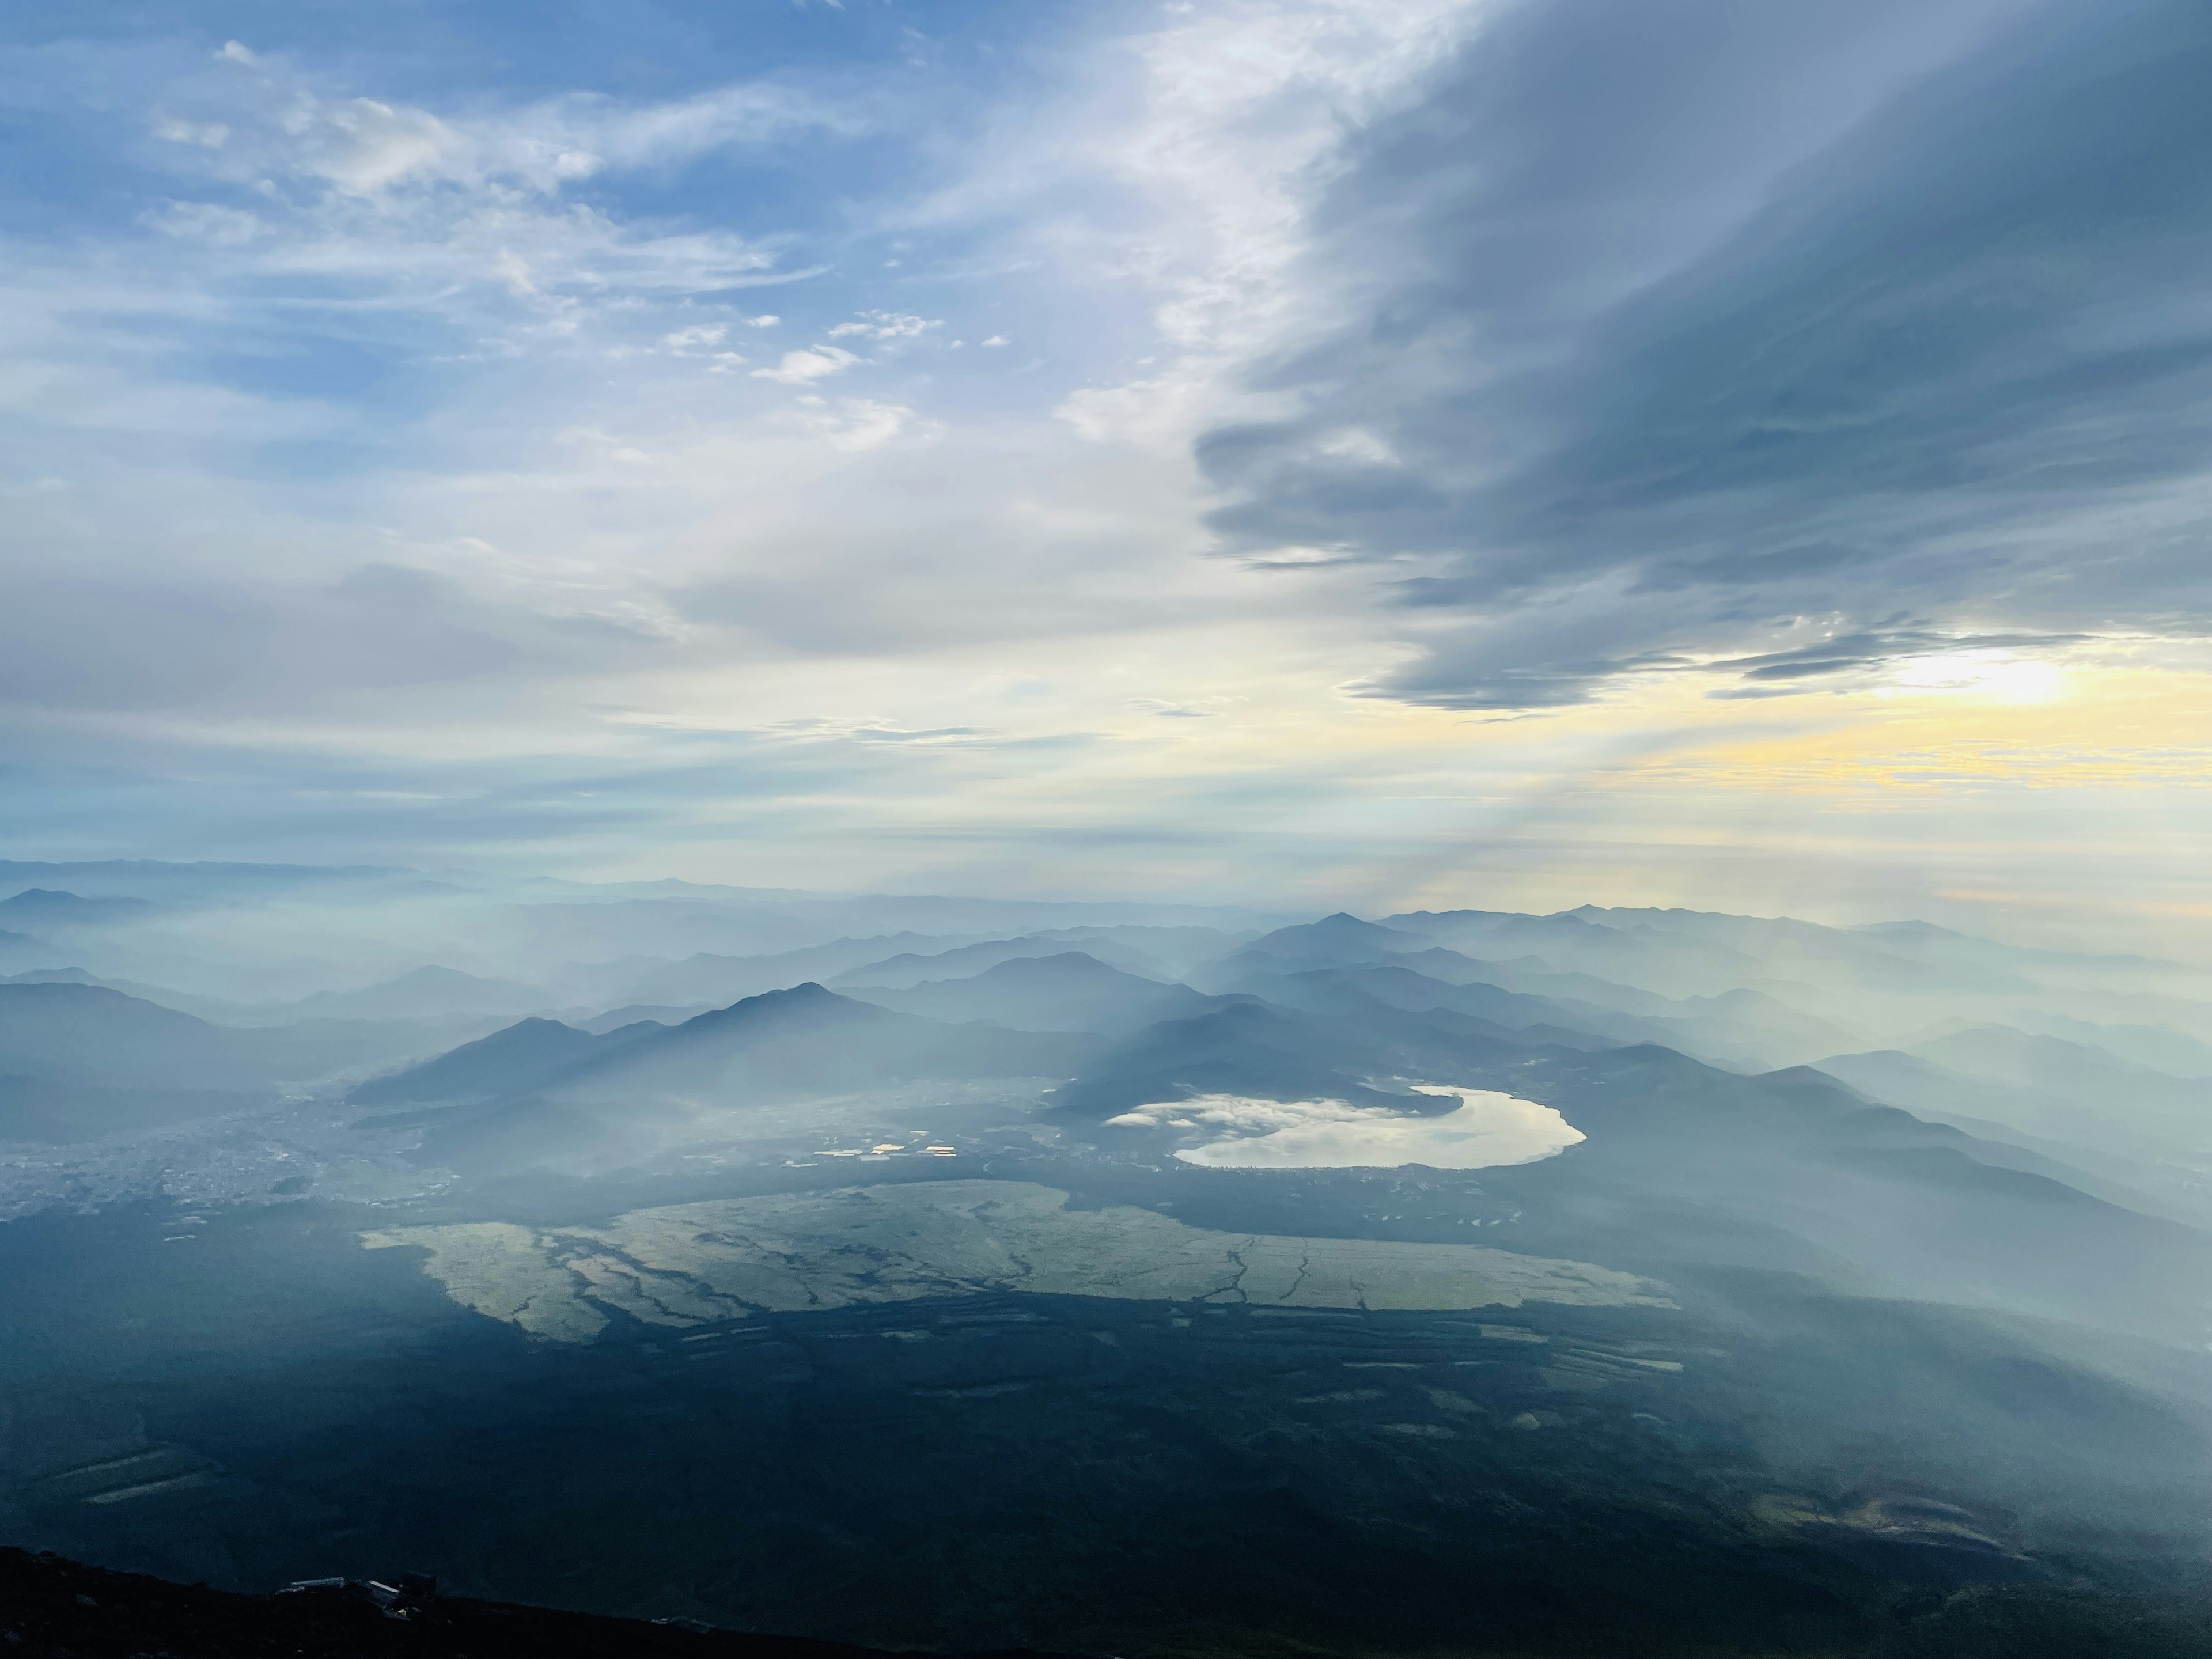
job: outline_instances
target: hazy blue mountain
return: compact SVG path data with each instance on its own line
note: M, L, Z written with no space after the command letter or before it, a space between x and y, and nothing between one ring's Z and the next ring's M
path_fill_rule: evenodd
M2012 1124L1947 1108L1943 1100L1966 1097L1937 1084L1887 1090L1855 1085L1855 1091L1871 1102L1894 1103L1899 1097L1924 1093L1931 1097L1910 1108L1915 1117L1964 1131L1984 1147L2014 1147L2038 1161L2016 1166L2052 1175L2118 1206L2199 1229L2212 1230L2212 1192L2191 1168L2160 1160L2155 1152L2129 1146L2095 1145L2033 1133ZM1879 1060L1891 1058L1940 1075L1940 1071L1909 1055L1877 1054L1861 1058ZM1870 1069L1869 1085L1879 1075Z
M1562 1042L1574 1047L1600 1047L1654 1040L1649 1023L1589 1005L1515 994L1480 981L1453 984L1386 963L1370 966L1304 968L1285 973L1243 972L1235 981L1246 993L1279 1007L1352 1019L1371 1018L1381 1006L1414 1012L1447 1009L1482 1020L1514 1041Z
M1881 1292L1981 1301L2105 1329L2170 1338L2212 1316L2212 1235L2099 1199L2069 1167L1878 1104L1809 1067L1741 1078L1658 1048L1634 1048L1550 1058L1520 1071L1518 1091L1558 1108L1589 1139L1559 1155L1556 1179L1690 1206L1800 1240L1804 1264L1849 1262Z
M1034 937L1065 940L1089 951L1096 942L1110 945L1141 961L1145 966L1128 969L1165 979L1180 979L1203 963L1212 961L1264 931L1255 928L1231 930L1209 927L1121 924L1036 929ZM1101 956L1102 960L1115 961L1109 956Z
M1415 933L1469 957L1510 959L1531 953L1567 970L1585 972L1671 995L1707 994L1736 988L1771 973L1765 962L1725 944L1668 933L1650 926L1609 927L1573 912L1540 916L1472 910L1414 912L1383 918L1393 929Z
M528 1019L404 1073L362 1085L349 1098L360 1105L538 1095L594 1101L675 1093L733 1101L872 1087L912 1079L1066 1075L1097 1042L1085 1036L949 1025L849 999L811 983L750 998L672 1027L642 1021L598 1036L550 1020Z
M1238 907L1133 902L993 899L952 896L866 894L842 896L784 890L742 889L684 882L665 881L640 884L557 884L597 895L631 894L767 906L816 927L820 939L909 931L927 934L963 934L972 938L1006 937L1066 927L1206 927L1230 932L1261 931L1291 918Z
M592 962L631 956L681 958L702 954L740 957L786 956L840 940L908 933L954 942L1012 937L1039 928L1085 925L1213 926L1240 931L1253 920L1251 913L1199 907L1065 904L891 896L842 899L806 895L757 896L689 884L654 885L666 896L609 896L600 889L589 899L561 898L531 903L488 902L471 910L467 934L484 951L514 953L533 962ZM689 993L652 982L630 984L621 994L623 1000L669 1001L690 1000ZM817 963L781 980L781 989L832 970ZM878 958L898 953L894 946L874 952Z
M2212 1083L2181 1079L2124 1063L2101 1049L2002 1027L1973 1026L1933 1036L1899 1049L1831 1056L1819 1061L1820 1068L1885 1100L1911 1109L1981 1118L2050 1138L2113 1150L2162 1151L2173 1156L2212 1151Z
M538 1087L560 1097L599 1100L663 1091L735 1101L863 1089L919 1079L1067 1075L1097 1042L1084 1036L1006 1030L976 1025L951 1025L858 1001L810 983L757 996L670 1028L653 1026L631 1039L618 1031L598 1041L621 1045L591 1053Z
M1121 1034L1162 1021L1196 1017L1218 1002L1183 985L1168 984L1123 972L1083 951L1008 958L973 976L927 981L904 990L854 986L848 994L877 1005L946 1022L982 1021L1018 1030Z
M0 902L0 925L35 927L42 931L57 932L106 927L136 921L155 913L155 907L145 901L127 897L86 897L63 890L30 888Z
M754 957L734 957L701 953L674 963L657 963L635 969L623 978L626 1001L660 1006L709 1005L719 1007L747 997L813 981L824 982L851 969L902 953L939 951L969 942L966 936L937 936L907 933L868 938L841 939L798 950Z
M135 897L178 903L304 895L339 898L356 893L400 887L420 890L425 884L416 871L382 866L337 866L131 860L59 862L0 861L0 887L62 887L82 896Z
M108 988L61 981L0 984L0 1139L72 1143L268 1104L281 1068L248 1040L185 1014L136 1000Z
M535 962L589 961L630 956L680 957L702 953L747 956L792 951L821 942L816 926L774 905L714 903L673 898L523 904L487 903L469 916L469 930L483 951L509 952Z
M1348 1030L1382 1030L1394 1019L1438 1027L1438 1022L1449 1022L1450 1034L1523 1048L1532 1046L1594 1051L1651 1040L1642 1033L1624 1036L1563 1022L1573 1017L1572 1008L1547 1006L1543 999L1515 998L1485 985L1445 988L1443 996L1413 982L1419 978L1391 967L1310 970L1266 981L1271 1004L1330 1017Z
M451 1007L416 1018L346 1018L301 1012L296 1005L249 1004L184 993L138 981L100 976L75 968L30 972L0 983L70 983L98 987L236 1032L234 1048L258 1073L292 1084L313 1084L438 1053L487 1029L487 1021L498 1017Z
M328 1090L349 1085L398 1063L426 1059L445 1051L458 1042L471 1040L505 1022L503 1017L477 1015L433 1020L306 1019L270 1025L240 1027L237 1036L281 1083Z
M1562 971L1534 956L1501 961L1484 961L1438 947L1396 959L1395 963L1455 984L1478 981L1528 994L1570 1000L1669 1022L1710 1021L1783 1041L1814 1055L1841 1051L1857 1034L1755 988L1739 988L1706 996L1672 997L1585 973Z
M629 1005L585 1018L573 1018L566 1022L594 1035L602 1035L643 1021L671 1027L712 1009L705 1006L670 1006L652 1005Z
M1376 974L1364 988L1384 1004L1407 1008L1447 1007L1512 1027L1543 1026L1624 1042L1659 1042L1739 1070L1764 1071L1830 1054L1854 1034L1756 993L1741 989L1711 997L1674 999L1584 975L1531 974L1528 964L1546 967L1540 957L1517 957L1503 971L1496 965L1425 941L1406 930L1377 928L1345 915L1306 927L1279 930L1206 967L1194 978L1208 991L1249 994L1299 1007L1322 1008L1315 998L1355 988L1355 981L1313 979L1309 975ZM1610 1000L1597 1002L1560 992L1537 994L1527 988L1530 981L1561 986L1585 984L1608 992ZM1520 988L1507 988L1496 982L1504 977L1521 981Z
M1916 1112L1932 1112L1944 1117L1969 1116L2061 1139L2087 1131L2093 1137L2105 1130L2100 1120L2065 1097L1954 1071L1918 1055L1893 1049L1828 1056L1818 1062L1817 1068L1869 1097Z
M0 1074L111 1085L216 1089L249 1088L270 1081L269 1069L241 1035L103 987L63 982L0 984Z
M2212 1550L2194 1498L2212 1474L2212 1212L2191 1162L2117 1144L2124 1119L2179 1125L2204 1085L2146 1066L2123 1039L2190 1054L2192 982L2159 966L2031 953L1905 929L1842 930L1663 911L1301 921L1267 932L1052 915L1053 926L869 935L854 919L962 912L780 893L489 882L429 894L392 883L160 902L162 923L43 948L0 994L0 1327L10 1331L0 1508L45 1541L258 1583L409 1560L461 1575L512 1574L598 1606L637 1594L722 1620L844 1630L848 1601L873 1595L898 1639L957 1646L960 1629L899 1623L941 1578L965 1619L1018 1582L1048 1625L1106 1558L1128 1565L1101 1607L1194 1572L1177 1618L1224 1592L1251 1606L1207 1651L1268 1651L1309 1621L1297 1584L1357 1576L1428 1609L1394 1643L1317 1652L1426 1653L1465 1639L1467 1608L1634 1593L1719 1607L1777 1651L1929 1653L1927 1613ZM1346 1167L1225 1168L1177 1158L1225 1133L1226 1113L1115 1117L1209 1093L1273 1102L1236 1127L1312 1120ZM1400 1271L1449 1259L1479 1296L1486 1273L1591 1274L1594 1299L1431 1306ZM817 933L793 950L589 960L568 950L670 943L724 927ZM1455 1112L1498 1112L1498 1164L1457 1170L1400 1163ZM1252 1264L1309 1260L1340 1288L1316 1306L1273 1306ZM653 976L757 989L711 1006L627 996ZM1808 1595L1865 1617L1791 1650ZM899 1235L819 1222L902 1204L915 1225ZM1088 1243L1073 1267L1036 1218L1064 1215ZM787 1269L811 1291L714 1301ZM1158 1280L1195 1253L1226 1262L1219 1280ZM1751 1068L1817 1047L1829 1070ZM823 974L912 979L841 994ZM965 1239L928 1275L900 1263ZM1517 1108L1420 1091L1498 1091ZM1033 1265L1060 1287L1006 1289ZM337 1098L370 1062L398 1068Z
M1066 941L1055 934L975 942L934 953L904 952L876 960L839 974L827 982L837 989L865 988L902 990L932 981L966 978L1008 961L1066 954ZM1144 957L1103 939L1091 941L1085 953L1124 973L1150 979Z
M1632 937L1672 939L1735 952L1785 978L1810 968L1820 975L1885 992L1936 987L1952 993L2002 994L2033 988L2021 970L2033 960L2073 960L2048 953L2022 951L1919 923L1841 929L1790 918L1745 917L1691 910L1585 906L1565 913Z
M72 983L105 988L141 1000L192 1015L218 1025L248 1022L263 1011L259 1006L216 997L197 995L131 980L94 974L79 966L32 969L0 980L0 983Z
M1319 968L1394 963L1436 977L1462 981L1489 977L1489 962L1540 963L1551 969L1587 974L1629 990L1676 998L1683 989L1733 994L1765 970L1759 962L1729 947L1667 934L1649 926L1614 928L1571 913L1535 918L1507 912L1408 913L1376 924L1340 913L1316 922L1277 929L1201 969L1193 980L1205 989L1231 989L1250 971L1280 972L1285 963Z
M2154 1115L2182 1121L2212 1118L2212 1081L2176 1079L2165 1073L2130 1064L2102 1048L2053 1036L2032 1035L2007 1026L1978 1024L1903 1043L1905 1050L1948 1068L2077 1101L2085 1106L2122 1115Z
M1540 1163L1481 1172L1481 1184L1560 1218L1535 1241L1562 1251L1579 1228L1583 1248L1660 1263L1674 1249L1807 1272L1872 1293L1975 1299L2107 1329L2168 1337L2212 1316L2212 1236L2126 1204L2127 1187L2051 1157L1917 1118L1804 1067L1749 1077L1715 1068L1656 1044L1593 1049L1538 1042L1448 1009L1359 1012L1347 1002L1342 1012L1297 1014L1252 1004L1143 1030L1103 1054L1054 1098L1108 1145L1158 1145L1173 1138L1162 1130L1103 1124L1135 1107L1214 1093L1288 1101L1318 1097L1405 1112L1444 1109L1435 1098L1401 1092L1415 1082L1497 1090L1553 1107L1587 1139Z
M264 1092L114 1086L0 1074L0 1140L63 1145L155 1128L266 1106L269 1098Z
M1889 951L1911 954L1923 962L1965 969L1984 968L2007 973L2058 972L2069 978L2085 975L2133 980L2143 975L2163 976L2178 968L2175 963L2133 953L2093 952L2022 945L1977 937L1917 920L1899 920L1826 931L1865 935L1877 939ZM1798 923L1802 928L1818 925Z
M2193 1079L2212 1079L2212 1043L2165 1025L2145 1024L2114 1024L2086 1021L2057 1012L2028 1010L2014 1012L2014 1018L2032 1033L2054 1036L2101 1049L2128 1064L2162 1072L2171 1076Z
M348 1098L356 1105L380 1105L406 1102L428 1102L526 1092L538 1089L607 1043L621 1041L622 1031L597 1036L550 1019L532 1017L392 1076L373 1079L355 1089Z
M1421 932L1366 921L1340 911L1316 921L1280 927L1247 944L1225 961L1231 963L1242 958L1263 958L1314 965L1335 965L1380 960L1395 955L1429 948L1437 942Z
M437 965L427 965L357 991L319 993L284 1006L281 1012L287 1018L345 1018L368 1020L432 1020L520 1014L544 1008L552 999L544 989L508 981L489 979Z
M1056 1106L1080 1120L1098 1121L1143 1105L1214 1093L1291 1101L1328 1097L1401 1109L1441 1109L1432 1099L1411 1093L1407 1082L1451 1082L1473 1066L1495 1063L1504 1054L1523 1059L1531 1051L1522 1034L1446 1010L1408 1013L1370 1000L1351 1018L1325 1016L1249 1001L1237 1001L1194 1018L1167 1022L1137 1031L1101 1053L1054 1097Z
M63 981L0 983L0 1075L172 1092L264 1095L277 1088L310 1088L447 1047L457 1035L455 1024L313 1020L265 1029L228 1027L126 994L111 987Z

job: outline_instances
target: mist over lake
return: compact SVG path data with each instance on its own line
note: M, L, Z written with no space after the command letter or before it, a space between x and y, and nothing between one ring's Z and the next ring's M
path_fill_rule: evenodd
M1146 1108L1108 1120L1109 1125L1196 1129L1218 1137L1175 1151L1182 1161L1216 1168L1329 1168L1425 1165L1442 1169L1473 1169L1523 1163L1553 1154L1584 1138L1552 1109L1495 1091L1413 1085L1413 1092L1456 1099L1461 1103L1439 1115L1407 1116L1328 1100L1280 1102L1224 1096L1201 1096Z

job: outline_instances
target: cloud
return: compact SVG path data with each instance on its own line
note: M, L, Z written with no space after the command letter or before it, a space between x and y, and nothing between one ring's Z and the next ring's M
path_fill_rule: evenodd
M302 170L328 179L349 193L364 195L381 191L400 181L423 177L461 178L474 174L479 164L469 141L433 114L360 97L328 101L303 97L283 119L283 131L296 142L295 162Z
M839 374L861 360L851 353L836 347L819 346L786 352L776 367L753 370L752 377L787 385L805 385Z
M157 111L152 124L154 136L166 142L196 145L209 149L221 149L228 140L229 129L221 122L193 123Z
M155 0L138 35L0 52L10 96L29 105L0 299L9 533L0 540L0 759L129 776L109 793L11 787L16 817L155 852L307 854L326 809L349 856L501 860L514 846L822 883L1136 884L1285 903L1431 884L1438 903L1505 890L1548 908L1651 884L1681 901L1790 906L1828 854L1753 868L1738 843L1911 848L1852 890L1890 906L1902 863L1992 839L2054 846L2079 833L2071 785L1861 812L1820 765L1879 723L1938 761L1860 759L1855 775L1974 775L1927 713L1967 724L2046 695L2077 750L2126 650L2154 677L2184 653L2081 641L2185 628L2202 555L2191 277L2203 263L2157 145L2112 148L2158 100L2088 88L2070 128L2047 70L2001 60L2026 11L2005 0L1759 6L1745 0L1206 0L1187 6L943 13L948 47L921 73L841 29L831 50L756 33L716 44L635 9L520 36L469 9L443 14L434 52L382 12L340 41L314 23L217 57L179 0ZM2180 787L2110 833L2136 865L2203 816ZM2026 191L2109 191L2120 219L2058 242ZM2177 692L2130 728L2170 732L2197 706ZM872 365L951 353L893 386ZM748 736L813 719L820 741ZM2108 35L2157 14L2118 0ZM2083 1L2034 0L2057 28Z
M940 429L933 422L918 422L914 409L873 399L842 398L831 403L815 398L801 398L793 415L799 424L823 437L834 449L854 454L879 448L911 432L932 437Z
M876 310L863 311L857 319L837 325L826 331L830 337L860 337L878 341L890 341L915 338L927 331L943 327L942 319L927 319L916 315Z
M227 325L294 341L319 330L356 349L377 334L409 356L516 355L585 336L595 323L626 336L639 348L669 328L650 312L659 304L807 276L781 264L778 238L751 239L714 224L626 213L611 180L734 148L765 149L798 134L850 131L844 115L788 88L741 83L656 105L575 94L525 105L445 110L332 84L311 66L232 43L210 68L163 82L149 124L159 145L144 156L167 185L137 222L200 253L170 252L157 276L118 249L96 260L106 315L138 317L140 329L212 333ZM58 241L15 252L15 304L43 281L58 295L82 280L59 269L71 250ZM105 96L88 80L79 97ZM264 354L247 345L232 361Z
M1279 340L1248 380L1286 412L1212 427L1198 453L1225 500L1212 520L1226 546L1252 558L1318 551L1375 567L1417 657L1370 689L1419 702L1480 708L1573 703L1636 674L1691 664L1776 682L2014 635L2212 631L2212 566L2201 557L2212 432L2212 318L2192 276L2212 255L2212 179L2191 162L2212 141L2200 80L2212 70L2212 21L2173 0L2031 8L1999 0L1747 9L1729 0L1553 0L1501 15L1404 106L1357 133L1309 218L1313 313L1335 320Z
M665 167L721 150L760 148L802 133L858 134L866 125L852 112L783 85L744 82L659 103L629 103L599 94L572 93L526 105L448 115L371 95L338 95L285 59L257 54L234 42L216 56L236 68L224 92L199 94L219 119L194 119L163 110L155 118L157 137L221 149L234 134L239 141L228 177L245 179L255 169L325 179L347 191L368 195L403 184L452 183L479 187L500 185L548 196L600 174Z
M218 708L248 708L300 696L300 687L313 684L318 695L491 679L621 655L647 656L658 643L641 630L614 628L604 617L566 617L496 604L434 571L374 562L339 572L333 580L275 584L199 575L189 581L142 577L126 586L89 572L15 578L0 615L0 706L68 710L157 709L171 716Z
M1108 10L1077 83L1053 100L1022 100L997 112L981 140L976 164L908 208L901 224L1005 224L997 258L1051 271L1055 289L1090 302L1104 323L1087 343L1097 349L1079 398L1062 410L1091 441L1183 452L1208 420L1249 405L1228 371L1299 322L1310 298L1295 270L1309 240L1304 213L1315 181L1334 172L1345 137L1394 102L1486 14L1485 0L1211 0L1146 12L1140 26ZM1069 356L1064 335L1023 370ZM1011 331L995 331L981 343L997 349L1013 343ZM1142 343L1133 364L1121 343Z

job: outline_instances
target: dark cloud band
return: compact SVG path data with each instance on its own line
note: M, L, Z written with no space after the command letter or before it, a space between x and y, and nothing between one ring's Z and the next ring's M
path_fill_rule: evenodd
M1227 498L1213 523L1231 549L1264 559L1284 550L1421 566L1389 588L1426 655L1375 690L1447 707L1530 707L1583 701L1616 676L1692 661L1773 686L1927 652L2019 647L2106 630L2197 635L2212 629L2203 483L2212 440L2212 311L2201 289L2212 235L2212 12L2185 3L1762 6L1733 0L1539 0L1475 39L1413 101L1352 140L1346 168L1316 209L1319 281L1340 297L1342 324L1260 374L1297 412L1207 434L1200 458Z

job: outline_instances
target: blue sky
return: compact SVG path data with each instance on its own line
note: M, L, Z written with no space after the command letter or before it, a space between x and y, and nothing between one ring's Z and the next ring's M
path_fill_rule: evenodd
M761 0L703 5L88 4L0 19L5 457L0 477L0 778L14 854L331 858L787 883L1286 898L1676 900L1741 908L2171 918L2205 848L2208 374L2212 21L2173 1L1256 0L1068 7ZM2112 854L2092 870L2063 854L2087 825Z

